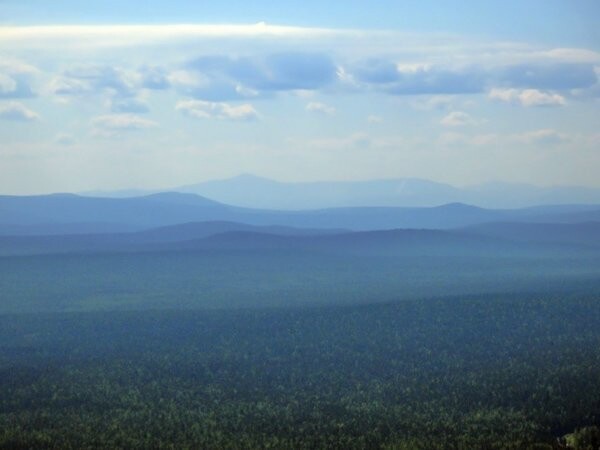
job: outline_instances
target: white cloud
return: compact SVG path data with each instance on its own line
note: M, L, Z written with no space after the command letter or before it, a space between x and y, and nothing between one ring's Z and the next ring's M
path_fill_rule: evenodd
M108 65L94 64L80 64L74 66L63 72L61 76L51 81L51 91L59 95L74 95L106 93L110 95L122 97L129 97L135 95L137 91L141 88L143 80L141 75L134 71Z
M15 80L11 77L6 74L2 73L0 73L0 94L7 94L15 91L17 87L17 84Z
M383 118L377 115L369 115L367 118L367 122L372 124L376 123L380 123L383 122Z
M555 48L540 53L542 56L567 62L580 63L593 63L598 62L600 58L598 53L587 49L569 48Z
M159 75L150 73L150 76L146 67L136 68L126 68L104 64L86 63L68 65L67 69L53 75L46 83L42 91L44 95L54 96L53 101L65 104L69 103L73 100L82 100L87 103L101 101L114 113L145 113L149 111L148 106L142 98L146 98L152 90L164 90L168 85L167 81L159 79ZM152 75L154 79L149 78Z
M176 87L186 88L190 88L203 87L209 84L209 80L197 72L188 71L184 70L176 70L168 75L167 79L169 83Z
M479 125L482 121L474 118L470 115L464 112L460 111L452 111L443 118L440 122L443 126L452 127L457 127L471 125Z
M494 88L489 93L489 97L492 99L515 104L519 104L526 107L535 107L562 106L566 104L565 98L560 94L544 92L536 89L527 89L523 90L515 89L502 89Z
M320 113L328 115L333 115L335 112L335 108L326 104L318 102L309 102L306 106L307 111Z
M565 98L558 94L546 93L538 90L532 89L526 89L520 94L519 99L524 106L561 106L565 104Z
M559 132L553 129L542 129L514 135L511 137L516 141L528 144L551 145L559 144L570 140L568 135Z
M186 100L180 101L175 105L177 110L188 116L201 119L210 119L231 120L244 121L255 120L260 116L251 104L243 104L235 106L222 102L213 102L198 100Z
M239 100L245 97L254 97L260 94L267 96L277 92L293 92L299 90L316 90L336 82L336 67L330 55L322 52L290 51L279 50L263 54L254 54L250 56L233 56L225 54L213 55L204 55L188 60L185 66L186 70L174 77L175 85L187 96L207 101L222 101Z
M32 121L37 120L41 117L37 113L29 109L22 104L17 102L9 102L8 104L0 105L0 119L18 121Z
M25 98L34 96L31 84L34 76L39 74L39 70L35 67L17 60L5 59L0 60L0 98Z
M246 87L241 85L242 84L237 84L235 87L235 91L242 97L246 97L248 98L255 97L259 96L260 92L257 90Z
M600 63L600 54L591 50L572 48L545 48L526 44L476 40L456 35L387 31L290 27L261 23L244 25L130 25L0 26L0 51L15 54L32 50L45 54L60 67L66 62L98 61L109 46L113 60L124 61L128 68L93 66L70 69L63 73L48 73L76 80L58 82L53 90L65 96L100 90L122 96L139 96L139 89L167 89L172 85L182 96L210 101L231 101L284 91L317 90L334 85L344 90L378 91L394 95L455 95L486 92L489 86L550 90L562 93L572 89L589 89L595 80L592 67ZM531 91L522 100L528 105L557 104L561 102L555 94L537 95ZM422 108L460 108L447 105L447 99L436 98ZM26 84L2 69L0 62L0 72L15 78L23 98L28 92ZM132 68L133 61L142 65Z
M2 58L4 59L0 61L0 71L12 75L34 75L39 73L39 69L32 65L19 60L9 59Z
M91 86L87 83L83 81L75 79L68 78L60 76L61 77L56 77L51 80L48 85L48 89L51 93L62 96L78 96L92 92Z
M107 115L99 116L91 120L91 124L93 128L93 134L96 135L108 137L115 136L123 132L141 130L156 127L158 123L132 114L113 114L111 115Z
M495 145L503 141L501 136L494 133L469 135L467 134L455 132L445 132L440 135L437 140L437 143L443 146L468 146L487 147L491 145Z

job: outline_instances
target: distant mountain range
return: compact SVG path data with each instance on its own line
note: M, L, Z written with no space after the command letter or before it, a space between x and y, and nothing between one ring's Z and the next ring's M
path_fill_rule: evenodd
M600 222L590 222L582 224L492 223L451 230L401 229L351 232L344 230L307 229L273 226L255 226L231 222L193 222L183 224L125 233L106 233L88 234L0 236L0 256L77 253L192 251L233 251L256 252L268 251L301 252L371 256L449 255L462 256L484 255L509 256L546 252L556 255L563 251L600 251Z
M169 192L126 198L88 197L70 194L35 196L0 196L0 290L3 300L0 311L58 311L82 308L145 308L303 305L315 302L374 302L454 294L544 291L570 293L574 289L597 293L600 262L600 205L546 205L523 208L500 209L480 208L458 202L431 207L345 207L291 211L230 206L195 194Z
M541 187L525 184L517 184L497 182L462 188L417 178L410 178L364 181L316 182L305 182L289 183L276 181L265 178L245 174L232 178L176 187L171 189L176 192L193 193L227 204L250 208L289 210L298 210L340 207L363 207L368 206L391 207L406 207L437 206L450 203L462 203L489 208L521 208L536 205L569 204L600 204L600 189L574 186ZM117 197L126 197L147 195L156 191L126 190L122 191L89 192L85 195Z
M161 193L141 197L125 198L96 198L65 194L38 196L0 196L0 235L32 235L127 232L190 222L226 221L256 226L267 226L321 229L343 229L357 231L407 228L418 229L450 229L494 222L574 223L600 221L600 205L578 205L544 206L516 209L487 209L456 203L433 207L353 207L320 209L301 211L281 211L245 208L226 205L194 194L174 193Z

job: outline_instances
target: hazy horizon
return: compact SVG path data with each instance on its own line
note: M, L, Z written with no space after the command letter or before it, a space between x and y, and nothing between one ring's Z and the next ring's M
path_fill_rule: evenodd
M219 182L245 178L261 180L284 184L297 184L344 183L365 183L383 181L402 181L407 180L422 181L464 189L496 185L500 185L523 186L542 189L549 188L581 188L600 189L600 185L596 186L587 186L580 184L557 184L555 183L541 184L522 182L511 182L499 179L492 179L485 181L469 184L462 184L445 182L438 180L426 178L408 176L404 177L399 176L347 179L324 178L310 179L300 179L288 180L281 178L266 176L245 172L241 172L234 175L202 179L197 180L196 182L174 185L166 185L160 186L156 185L140 186L125 185L109 189L105 189L101 186L94 189L79 191L66 191L62 192L56 191L43 191L24 195L43 195L57 193L65 193L84 194L92 192L105 192L107 193L125 191L158 192L166 192L173 191L182 187L211 182ZM0 195L14 195L12 194L0 193Z
M178 189L204 183L223 182L244 179L265 181L288 185L301 185L338 183L343 184L401 181L412 181L432 183L460 189L464 189L497 186L524 187L538 189L582 188L600 191L600 186L587 186L580 184L540 184L521 182L510 182L498 179L469 184L461 184L449 183L437 180L418 177L390 177L347 179L324 179L326 178L289 180L243 172L228 176L200 179L195 182L179 184L138 186L124 184L124 185L111 188L100 186L90 189L69 191L49 190L44 190L21 193L0 192L0 195L15 196L36 196L58 194L67 194L86 195L103 193L110 194L128 192L153 193L164 192L178 192Z

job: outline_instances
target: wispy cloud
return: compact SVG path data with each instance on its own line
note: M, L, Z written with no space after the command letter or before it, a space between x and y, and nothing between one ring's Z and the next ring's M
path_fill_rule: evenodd
M489 98L504 102L516 104L527 107L541 107L564 106L566 103L565 97L559 94L555 93L544 92L536 89L527 89L523 90L513 89L502 89L494 88L489 93Z
M14 75L34 75L39 73L41 71L39 69L31 64L25 62L17 59L3 58L3 60L0 60L0 72L2 72Z
M467 113L460 111L452 111L446 115L440 122L443 126L450 127L458 127L472 125L477 125L483 122L482 120L473 118L472 116Z
M37 120L40 118L39 114L29 109L21 103L17 102L10 102L6 104L0 104L0 119L7 120L29 122Z
M21 61L7 59L0 62L0 98L23 98L32 97L34 93L31 85L33 77L40 72L36 67Z
M200 119L212 119L227 120L248 121L257 119L260 116L251 104L232 105L224 102L213 102L197 100L183 100L176 103L176 109L189 117Z
M60 76L52 80L50 87L53 92L58 95L75 96L100 93L104 92L113 95L124 97L133 97L140 87L140 78L136 71L132 70L125 70L119 67L114 67L109 65L91 64L80 64L70 68L62 73Z
M529 144L552 145L559 144L570 140L569 136L554 129L542 129L529 132L513 135L512 138L517 141Z
M491 145L513 146L516 144L522 144L540 146L551 146L572 141L574 137L566 133L561 132L554 129L538 129L519 133L497 134L499 133L476 134L469 134L457 132L450 132L442 133L438 139L438 144L445 146L466 146L488 147ZM579 142L587 139L579 137Z
M17 83L13 78L6 74L0 73L0 95L5 95L11 93L15 91L17 87Z
M108 115L98 116L91 120L92 130L93 134L95 135L107 137L113 137L125 132L140 130L156 127L157 123L153 121L139 117L133 114L112 114Z
M331 106L324 103L318 102L309 102L306 106L306 110L310 112L314 112L329 115L333 115L335 112L335 108Z

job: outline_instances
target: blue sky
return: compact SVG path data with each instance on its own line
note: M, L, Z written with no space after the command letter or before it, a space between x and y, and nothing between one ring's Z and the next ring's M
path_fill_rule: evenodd
M165 188L247 172L287 181L420 177L464 186L498 180L546 185L600 185L600 82L600 33L596 25L600 16L598 1L444 2L353 1L337 2L150 2L0 1L0 192L13 194L129 188Z

